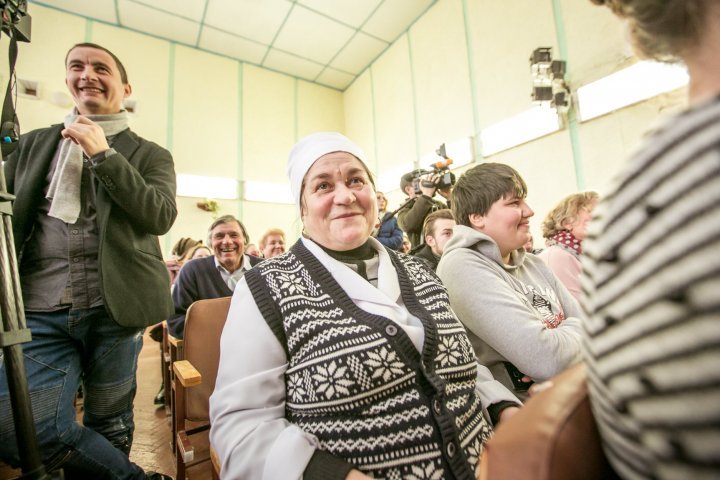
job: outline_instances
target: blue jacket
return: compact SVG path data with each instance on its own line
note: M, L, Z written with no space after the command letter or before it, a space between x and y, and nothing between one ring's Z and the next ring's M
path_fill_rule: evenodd
M397 219L388 212L383 217L382 224L376 237L379 242L385 246L394 250L398 250L402 244L403 238L403 232L398 225Z

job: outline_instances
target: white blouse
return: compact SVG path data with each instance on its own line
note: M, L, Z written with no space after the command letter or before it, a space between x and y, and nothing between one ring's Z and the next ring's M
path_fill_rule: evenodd
M210 440L221 460L223 479L300 479L318 443L314 436L306 433L285 419L285 389L284 374L289 364L285 352L258 309L244 277L236 287L221 340L220 362L215 390L210 400L211 433ZM388 254L379 242L371 237L370 242L379 255L378 284L377 289L346 265L332 258L310 239L302 238L303 244L328 270L357 306L369 313L389 318L405 331L420 352L425 338L421 321L403 306L396 272ZM478 366L478 390L484 406L506 400L518 402L511 392L494 379L487 368Z

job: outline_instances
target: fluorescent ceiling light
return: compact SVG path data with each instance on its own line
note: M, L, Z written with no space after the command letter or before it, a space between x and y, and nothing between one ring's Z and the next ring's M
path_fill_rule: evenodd
M201 176L186 174L177 174L177 196L223 199L238 199L238 183L234 178Z
M276 183L253 181L244 181L243 195L245 200L250 201L283 204L295 204L288 182L280 184Z
M537 106L519 114L489 126L481 131L481 143L483 156L488 156L554 132L560 130L560 121L555 109L545 106Z
M577 93L581 121L585 121L632 104L645 100L665 92L671 91L687 85L689 77L685 66L649 61L643 61L578 88Z
M453 160L452 168L454 168L468 164L474 161L474 150L473 137L463 137L461 139L446 143L446 155Z

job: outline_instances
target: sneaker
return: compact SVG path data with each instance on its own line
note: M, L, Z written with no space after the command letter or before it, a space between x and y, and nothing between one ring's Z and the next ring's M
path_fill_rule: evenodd
M157 342L162 342L163 333L163 329L162 322L150 327L149 328L149 335L151 339Z
M165 393L164 386L161 386L159 391L155 397L153 403L156 405L165 405Z
M146 480L174 480L172 476L167 475L155 472L146 472Z

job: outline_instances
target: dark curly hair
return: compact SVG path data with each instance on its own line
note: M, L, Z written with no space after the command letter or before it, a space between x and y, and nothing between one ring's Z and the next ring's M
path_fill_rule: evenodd
M594 4L607 6L618 16L628 19L630 29L634 44L639 53L647 57L661 61L672 61L681 56L683 51L696 45L700 38L709 1L715 0L590 0Z

